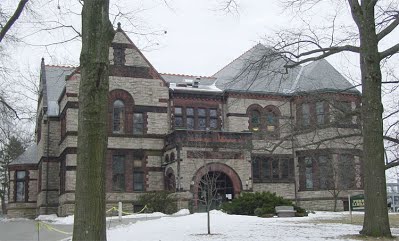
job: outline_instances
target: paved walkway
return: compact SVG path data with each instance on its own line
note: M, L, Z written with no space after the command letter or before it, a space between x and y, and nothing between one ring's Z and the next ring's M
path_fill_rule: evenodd
M56 241L65 239L72 236L71 234L63 234L55 231L51 231L45 228L41 228L38 233L37 226L37 222L33 220L19 219L13 219L9 220L0 218L0 241ZM107 220L107 229L123 224L136 223L134 222L140 221L161 218L159 217L145 217L141 218L123 219L121 223L118 219ZM64 232L71 233L73 229L73 225L63 225L49 224L53 227Z

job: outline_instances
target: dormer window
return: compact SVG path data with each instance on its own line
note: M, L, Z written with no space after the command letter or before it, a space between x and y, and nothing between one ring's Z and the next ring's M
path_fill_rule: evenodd
M114 58L114 65L120 65L118 66L125 65L125 48L119 48L115 47L113 52Z

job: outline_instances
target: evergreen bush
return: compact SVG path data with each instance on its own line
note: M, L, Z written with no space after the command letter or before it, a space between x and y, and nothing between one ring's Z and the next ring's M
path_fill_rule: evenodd
M177 212L177 199L174 194L166 191L156 191L152 192L149 192L144 194L139 197L138 202L143 205L147 206L146 212L161 212L167 214L172 214L176 212Z
M257 192L255 193L242 193L239 197L232 200L231 202L225 203L222 206L223 211L231 214L244 215L249 215L253 216L254 215L262 217L268 214L275 214L275 206L293 206L292 201L285 199L282 197L278 196L274 193L266 192Z

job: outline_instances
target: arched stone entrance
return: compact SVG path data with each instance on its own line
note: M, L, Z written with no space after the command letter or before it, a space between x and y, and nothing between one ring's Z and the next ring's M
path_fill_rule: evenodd
M225 164L219 163L210 163L205 166L201 167L196 173L193 178L193 182L192 191L194 195L194 209L198 210L200 205L200 201L203 200L205 195L208 195L204 191L210 180L213 180L216 188L213 194L211 194L213 199L221 199L219 200L214 200L219 203L223 200L232 199L236 196L239 195L242 189L242 184L240 179L238 175L232 168Z

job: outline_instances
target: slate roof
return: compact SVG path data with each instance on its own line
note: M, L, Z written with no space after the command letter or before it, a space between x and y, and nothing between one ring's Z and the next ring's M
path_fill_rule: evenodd
M51 116L58 116L59 112L59 109L58 100L65 86L65 77L70 74L73 73L71 72L75 69L74 67L58 66L45 66L46 79L47 83L47 91L48 111L48 115Z
M319 60L304 66L299 66L289 69L287 69L283 66L290 62L285 57L261 44L257 44L252 48L230 63L211 77L217 77L216 86L225 91L230 91L277 94L293 94L302 92L319 91L342 91L359 93L334 67L325 60Z
M38 163L37 152L37 145L35 144L33 144L26 149L24 153L23 153L14 160L10 165L31 164L36 164Z

